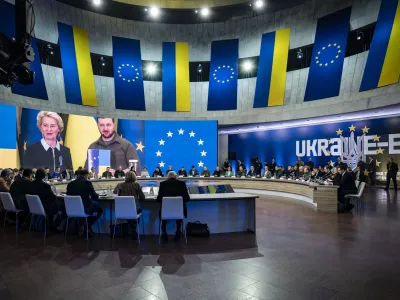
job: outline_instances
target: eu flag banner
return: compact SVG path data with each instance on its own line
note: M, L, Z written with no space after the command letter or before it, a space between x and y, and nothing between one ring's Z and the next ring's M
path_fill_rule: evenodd
M113 63L114 73L115 95L115 105L116 109L146 111L145 102L143 80L143 75L140 42L139 40L130 39L113 36L112 40L113 44Z
M94 167L97 174L101 174L105 171L107 167L110 167L111 163L111 151L109 150L89 149L88 150L88 169L91 170L93 166Z
M239 43L238 39L213 41L211 47L210 78L209 82L208 105L208 111L223 110L233 110L237 109L237 95L238 51L238 47Z
M290 35L290 29L286 28L273 32L263 34L261 45L258 71L257 78L254 101L253 107L256 108L271 106L283 105L286 80L286 74Z
M399 81L400 71L400 0L382 0L377 22L367 60L360 88L360 92L396 83Z
M189 69L189 56L188 43L184 42L163 42L162 55L162 110L165 111L190 112L190 92Z
M34 60L30 65L30 69L35 73L35 77L33 85L23 85L16 83L11 89L14 94L35 98L37 99L48 100L48 96L45 84L42 68L40 61L39 52L37 46L36 39L33 37L31 45L35 53ZM10 39L15 38L15 7L11 4L2 0L0 0L0 31L4 34Z
M187 171L194 165L200 174L205 165L212 172L217 164L217 121L145 121L146 151L146 162L150 174L156 167L160 167L164 175L170 164L176 173L183 165Z
M86 30L65 24L61 23L58 23L59 38L61 57L63 69L66 98L67 103L97 107L98 105L91 61L88 34Z
M316 34L310 66L304 101L309 101L332 97L339 95L342 72L349 27L350 16L351 12L351 7L350 7L318 19Z

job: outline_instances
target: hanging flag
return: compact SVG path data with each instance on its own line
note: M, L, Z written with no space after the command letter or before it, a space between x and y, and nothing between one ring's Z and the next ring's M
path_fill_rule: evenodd
M190 112L190 93L189 70L189 56L188 43L184 42L163 42L162 55L162 110L165 111Z
M4 123L5 127L2 133L2 136L0 140L0 166L3 168L14 168L18 167L17 162L17 134L16 111L16 107L12 105L0 104L0 120L8 120Z
M304 101L309 101L332 97L339 95L342 72L348 34L351 9L350 7L318 19L316 34L310 66Z
M58 23L59 38L61 57L63 69L66 100L67 103L90 106L98 106L96 95L96 91L91 61L88 37L88 32L83 29L61 23Z
M253 107L256 108L271 106L284 105L284 96L286 81L286 74L288 57L290 34L290 29L286 28L273 32L263 34L262 37L256 87Z
M211 47L211 57L209 82L208 105L208 111L221 110L237 110L237 90L238 56L238 46L239 42L237 38L231 40L213 41Z
M29 145L34 144L38 142L42 139L42 134L37 126L37 116L40 110L26 108L22 108L20 122L20 133L18 137L18 147L21 166L24 166L24 153L28 146Z
M115 95L115 105L116 109L146 111L145 102L143 80L143 72L142 67L140 41L138 40L130 39L113 36L112 40L113 44L113 63L114 73Z
M30 70L35 73L34 83L31 85L22 85L16 82L14 86L11 89L12 93L20 95L44 100L48 100L48 96L46 88L38 49L36 39L33 37L31 45L35 53L34 57L34 61L30 65ZM5 34L7 38L11 39L15 38L15 6L7 2L0 0L0 31Z
M95 169L96 174L100 174L99 175L103 174L106 170L111 164L111 150L92 149L88 149L88 170L91 170L93 166Z
M363 77L360 88L360 91L364 91L396 83L399 81L400 71L400 0L382 0L378 18L369 52Z

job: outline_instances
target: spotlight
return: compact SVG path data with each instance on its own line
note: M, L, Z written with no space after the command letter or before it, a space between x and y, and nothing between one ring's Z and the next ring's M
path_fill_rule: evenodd
M254 2L254 5L256 9L261 9L264 5L264 1L262 0L258 0Z
M96 5L100 5L101 4L101 0L93 0L93 4Z
M200 73L202 73L202 64L198 64L197 68L197 72Z
M144 11L147 12L148 10L149 9L145 8Z
M158 17L160 13L160 9L158 7L154 6L150 7L149 13L152 18L156 18Z
M364 38L364 34L362 30L358 30L357 33L356 37L358 41L359 40L360 40Z
M146 71L149 75L153 75L157 73L157 66L153 63L148 63L146 67Z
M210 12L209 8L205 8L207 7L203 8L200 10L200 13L202 17L208 17L210 13Z
M46 47L47 51L48 54L53 55L54 54L53 49L53 48L49 43Z
M249 72L253 69L253 64L250 60L246 60L243 64L242 66L244 71Z
M299 49L297 52L297 59L299 59L299 60L303 58L304 54L303 55L302 49Z
M198 14L198 10L195 10L195 13Z

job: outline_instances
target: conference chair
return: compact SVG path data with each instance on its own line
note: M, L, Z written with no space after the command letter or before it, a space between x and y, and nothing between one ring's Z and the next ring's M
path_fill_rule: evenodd
M356 187L359 188L360 182L361 181L356 180L355 183Z
M351 194L345 195L345 198L349 200L351 202L353 199L354 204L356 207L356 211L358 211L360 207L360 201L363 191L365 187L365 182L361 182L359 185L357 194Z
M142 189L143 193L147 196L151 194L150 193L151 188L149 187L142 187Z
M86 240L88 240L88 223L87 218L90 217L98 215L96 214L98 213L89 214L85 213L85 212L81 196L66 196L64 197L64 201L67 217L67 222L65 232L65 243L66 241L67 234L69 222L70 217L71 218L84 218L86 223ZM98 220L97 221L98 231L100 234L100 228Z
M0 195L1 201L5 211L4 224L4 229L6 228L6 224L7 216L8 212L12 212L16 214L16 233L18 233L18 213L24 210L21 210L17 209L10 193L6 192L0 192Z
M183 198L181 197L163 197L162 201L161 216L159 226L159 243L161 243L161 229L162 221L167 220L182 220L182 231L184 234L186 244L187 243L185 220L183 206Z
M47 229L47 216L41 201L38 195L32 195L26 194L26 198L31 215L31 219L30 223L29 232L31 232L31 229L33 221L35 216L42 217L44 218L44 239L46 239Z
M135 198L132 196L115 196L115 216L113 234L113 241L115 236L115 230L118 220L133 220L137 222L137 230L138 242L140 245L139 222L142 218L142 231L144 236L144 221L142 217L142 213L137 214L137 210Z

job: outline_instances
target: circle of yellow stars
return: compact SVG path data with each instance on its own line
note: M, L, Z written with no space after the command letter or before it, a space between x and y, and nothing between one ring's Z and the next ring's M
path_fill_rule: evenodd
M119 78L120 78L124 81L130 82L134 82L139 79L139 72L138 67L137 69L134 65L126 64L121 64L118 68L118 74ZM135 73L136 73L134 77L130 78L127 78L123 76L122 72L124 68L130 68L134 69Z
M318 56L315 57L315 60L316 64L320 66L320 67L325 66L326 68L329 64L333 64L335 60L339 58L341 51L341 46L336 43L332 44L328 44L327 46L323 46L320 51L317 52ZM326 50L328 49L326 48L336 48L337 51L335 57L331 60L328 62L324 62L320 59L319 55Z
M230 82L230 79L233 79L233 75L235 74L234 70L231 66L221 65L223 66L218 66L218 68L216 69L214 69L213 75L213 79L224 84L226 81L226 83ZM228 69L231 73L231 75L226 79L218 79L217 74L221 69Z

